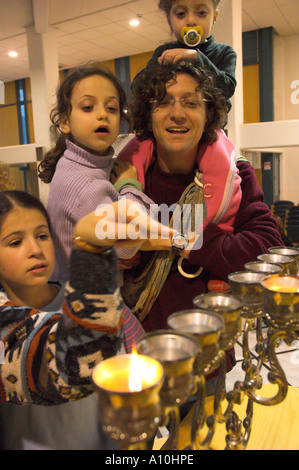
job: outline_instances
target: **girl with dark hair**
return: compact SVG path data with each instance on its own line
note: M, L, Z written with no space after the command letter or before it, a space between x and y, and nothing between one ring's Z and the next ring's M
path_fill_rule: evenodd
M48 283L49 279L54 269L55 261L54 245L52 241L50 219L44 206L38 199L31 195L22 191L13 190L0 192L0 233L1 237L0 248L0 282L10 300L19 305L26 305L41 309L49 305L53 308L52 302L56 299L56 304L61 308L63 296L63 289L61 283Z
M112 145L118 136L120 125L122 119L129 120L126 111L126 96L121 84L114 74L101 68L96 63L89 63L71 71L62 82L57 93L57 105L51 114L52 128L56 133L57 139L55 147L47 153L39 168L39 177L46 183L51 182L47 208L51 219L57 262L53 278L66 282L69 277L69 259L71 251L73 229L77 221L89 213L95 210L99 205L117 201L119 197L119 193L110 182L110 176L114 163L114 151ZM131 258L136 250L125 250L118 253L120 258ZM140 190L140 186L136 180L133 186ZM120 165L122 169L126 169L129 165Z
M0 404L0 422L5 429L5 434L2 439L2 446L8 450L21 450L28 440L47 446L52 449L96 449L100 443L97 418L97 399L95 395L85 400L59 407L15 406L23 401L32 401L41 405L63 403L67 401L50 383L49 377L52 372L56 376L55 383L59 383L56 366L50 359L55 357L55 340L54 325L59 323L61 314L72 310L71 305L63 305L68 289L60 282L49 281L55 266L55 256L50 221L47 211L38 198L21 191L0 191L0 340L6 339L7 355L4 365L0 367L0 400L12 401L15 405ZM88 286L88 280L92 279L95 268L92 264L77 263L73 260L72 265L77 274L71 273L72 279L77 278L83 295L91 291L96 294L96 285L100 282L104 293L105 289L106 275L110 285L116 282L112 276L117 277L115 269L111 272L107 264L102 275L99 267L96 271L100 278L90 281L93 286ZM127 307L122 304L116 291L115 300L121 310L118 315L123 321L123 340L125 351L130 354L133 345L144 333L140 324ZM67 328L61 319L59 328L67 342ZM85 329L71 332L76 336L80 344L80 334L85 334ZM71 281L70 298L75 294L76 283ZM82 338L82 348L93 352ZM14 392L11 379L19 383ZM81 361L84 355L79 346L78 353ZM25 381L19 380L19 373L27 377ZM47 338L52 327L53 340ZM74 350L72 357L76 363L76 354ZM45 377L44 385L38 381ZM109 284L109 293L114 291ZM105 305L105 295L101 304ZM76 317L72 311L72 321ZM100 259L104 266L106 260ZM39 327L42 335L39 339ZM11 355L7 354L11 346ZM44 367L43 372L38 367ZM120 338L116 339L121 345Z

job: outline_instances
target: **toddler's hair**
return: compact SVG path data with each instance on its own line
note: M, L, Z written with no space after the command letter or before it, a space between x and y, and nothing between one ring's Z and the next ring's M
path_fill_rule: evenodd
M34 209L40 211L45 218L50 231L51 233L51 225L49 216L47 211L43 204L39 199L32 195L23 191L15 190L9 190L0 192L0 229L1 231L1 226L4 220L14 208L19 207L29 209Z
M160 10L162 10L166 15L168 19L169 17L172 6L177 0L159 0L158 6ZM217 8L221 0L212 0L215 9Z
M72 92L75 84L86 78L95 75L105 78L113 83L119 95L120 107L120 114L121 118L130 124L129 116L126 112L127 102L126 95L120 80L109 70L103 68L96 62L88 62L88 63L71 70L69 72L63 80L57 91L57 103L51 112L50 117L52 124L51 129L56 141L55 147L49 150L40 164L38 168L39 173L38 175L44 183L50 183L53 177L58 161L63 154L66 148L66 140L68 137L71 141L71 136L63 134L60 130L60 126L61 118L69 118L72 109L71 104Z

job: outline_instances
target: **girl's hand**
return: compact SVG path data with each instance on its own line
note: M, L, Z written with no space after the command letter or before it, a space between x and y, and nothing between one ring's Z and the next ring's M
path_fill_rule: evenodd
M163 244L165 250L174 232L173 229L163 225L147 215L143 207L135 202L123 198L114 203L100 206L96 211L86 216L77 222L74 233L74 238L79 237L91 245L100 246L114 246L118 248L130 247L140 245L141 250L143 243L146 247L148 241L156 245Z
M198 55L197 50L193 49L183 49L177 48L179 49L171 49L164 51L162 55L158 58L158 62L163 65L172 64L174 64L180 61L184 60L191 61L195 61L198 59Z
M114 184L118 181L125 178L130 178L134 179L138 181L138 175L136 167L129 163L130 162L125 162L118 160L116 160L113 167L111 172L110 179L111 183Z

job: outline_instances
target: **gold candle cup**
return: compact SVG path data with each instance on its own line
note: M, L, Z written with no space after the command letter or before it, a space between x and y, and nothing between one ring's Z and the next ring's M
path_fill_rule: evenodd
M254 261L252 262L246 263L244 267L246 271L248 271L258 273L265 274L265 276L277 274L282 274L283 272L283 267L279 265L274 264L262 261Z
M194 386L193 365L196 357L200 352L200 348L198 343L195 338L189 335L174 331L166 330L158 330L147 334L137 342L136 347L138 353L153 357L158 360L162 364L164 371L164 381L160 392L161 404L166 407L177 406L183 404L192 393Z
M218 314L197 309L190 309L176 312L169 316L167 320L167 323L170 328L180 332L190 334L196 338L199 344L201 352L197 357L194 366L196 375L207 375L209 374L219 367L219 359L218 354L220 350L220 338L224 328L224 321L220 315Z
M265 274L247 271L238 272L232 273L227 277L231 286L233 294L242 299L244 306L241 313L241 316L248 319L252 319L260 317L263 315L263 304L264 300L263 295L263 290L261 285L261 281L266 278Z
M196 296L193 300L194 307L203 310L211 311L220 315L224 321L224 328L220 338L220 349L227 351L232 348L241 332L241 312L243 307L243 303L241 299L231 294L217 293L209 293Z
M286 275L282 276L275 275L264 279L261 284L264 294L264 311L274 328L299 328L299 279L295 277Z
M129 447L152 439L156 434L159 424L161 413L159 393L163 383L164 375L163 366L153 358L133 354L116 356L103 361L96 366L92 373L92 379L99 396L99 418L105 432L124 449ZM138 384L130 383L133 377L137 378ZM132 371L136 373L132 375Z
M298 271L299 265L298 266L299 260L299 250L294 247L288 247L276 246L278 247L273 247L269 248L269 253L274 254L276 254L289 257L293 260L289 267L289 274L293 276L297 276L298 275Z
M258 256L257 259L268 263L277 264L283 267L283 273L288 274L289 274L289 269L291 265L293 260L291 257L282 255L280 254L269 253L267 254L263 254Z

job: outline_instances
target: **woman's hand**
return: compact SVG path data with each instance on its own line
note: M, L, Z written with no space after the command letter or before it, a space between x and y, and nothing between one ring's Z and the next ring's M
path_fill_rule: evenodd
M120 160L116 160L113 167L111 172L110 179L111 183L114 184L118 181L125 178L130 178L134 179L138 181L138 175L136 167L131 164L128 162L124 162Z
M162 55L158 58L158 62L163 65L172 64L174 64L180 61L186 60L187 61L195 61L198 59L198 55L197 50L193 49L183 49L177 48L179 49L171 49L164 51Z
M159 249L167 249L166 247L171 245L170 240L174 233L174 230L149 217L143 207L139 204L125 198L123 198L118 201L111 204L99 206L96 211L86 216L76 223L74 234L74 238L79 237L91 245L100 246L114 246L118 248L132 247L138 245L147 247L149 242L154 246L162 245L165 247Z

